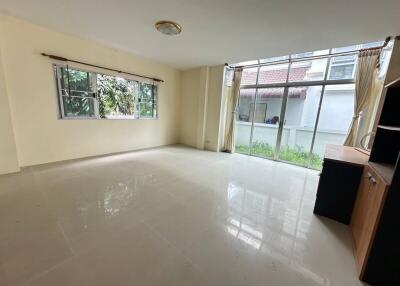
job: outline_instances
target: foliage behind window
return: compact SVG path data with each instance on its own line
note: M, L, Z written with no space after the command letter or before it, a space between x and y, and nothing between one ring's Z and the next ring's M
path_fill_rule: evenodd
M135 112L135 102L138 97L138 82L124 79L122 78L105 75L98 75L97 82L98 87L99 107L99 114L101 118L114 118L125 117L134 118Z
M157 86L152 84L140 82L119 77L74 69L62 66L55 66L55 71L58 89L60 114L62 118L128 119L149 118L156 118L157 114L156 109L156 100Z

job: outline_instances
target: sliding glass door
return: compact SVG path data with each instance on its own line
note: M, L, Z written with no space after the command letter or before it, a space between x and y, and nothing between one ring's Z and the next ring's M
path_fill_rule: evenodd
M284 88L261 88L257 89L256 100L254 107L254 115L251 135L250 154L256 156L266 158L273 159L276 151L276 146L278 137L281 112L284 94Z
M330 56L329 51L321 51L310 54L311 59L302 60L300 55L293 55L287 59L285 63L273 64L266 62L260 63L255 67L243 69L239 101L236 116L236 152L259 157L277 160L320 170L326 144L342 144L353 115L354 93L354 72L356 59L354 55L343 58Z
M250 155L250 148L252 128L252 115L254 111L254 106L256 94L256 88L252 89L244 89L240 90L237 110L236 115L235 149L237 153L240 153Z
M316 86L306 86L290 87L288 93L281 139L278 159L284 161L303 166L308 166L310 159L310 152L317 118L318 110L321 98L322 88L321 84Z
M354 107L355 84L346 84L344 85L327 85L325 88L316 130L315 134L315 138L312 151L312 155L311 167L319 169L321 165L321 158L323 157L327 144L333 144L342 145L344 142L352 119Z
M345 140L354 112L355 74L359 49L381 46L382 42L290 55L241 63L235 65L244 67L243 69L238 106L236 113L236 134L235 138L236 152L290 163L316 169L321 169L323 157L327 144L343 144ZM389 44L383 51L380 64L386 68L391 52L391 48ZM363 121L361 116L359 127L363 128Z

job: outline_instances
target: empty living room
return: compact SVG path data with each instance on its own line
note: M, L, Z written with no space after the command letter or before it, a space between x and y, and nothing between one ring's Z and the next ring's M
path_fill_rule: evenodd
M374 286L400 286L400 1L356 0L352 1L196 0L115 1L0 0L0 286Z

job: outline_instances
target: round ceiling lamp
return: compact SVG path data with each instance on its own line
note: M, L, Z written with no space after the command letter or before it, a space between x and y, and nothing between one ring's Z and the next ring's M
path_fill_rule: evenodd
M178 23L172 21L164 20L162 21L160 21L156 22L155 27L158 31L164 34L169 36L181 34L182 28Z

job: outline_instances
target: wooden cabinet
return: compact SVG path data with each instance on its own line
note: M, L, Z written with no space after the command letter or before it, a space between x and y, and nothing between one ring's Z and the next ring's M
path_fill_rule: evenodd
M400 80L385 87L386 91L383 106L369 160L360 190L352 219L351 225L354 238L356 263L362 280L374 286L400 285L400 197Z
M357 196L350 225L354 243L354 252L356 260L357 268L360 278L363 277L364 272L377 227L379 223L381 212L384 204L388 186L384 180L368 165L364 169Z
M314 213L328 217L343 223L350 223L351 231L354 243L354 254L360 279L374 286L389 286L400 285L400 146L400 80L392 85L385 87L387 91L369 160L356 152L354 148L339 146L328 145L326 150L323 169L318 188Z

